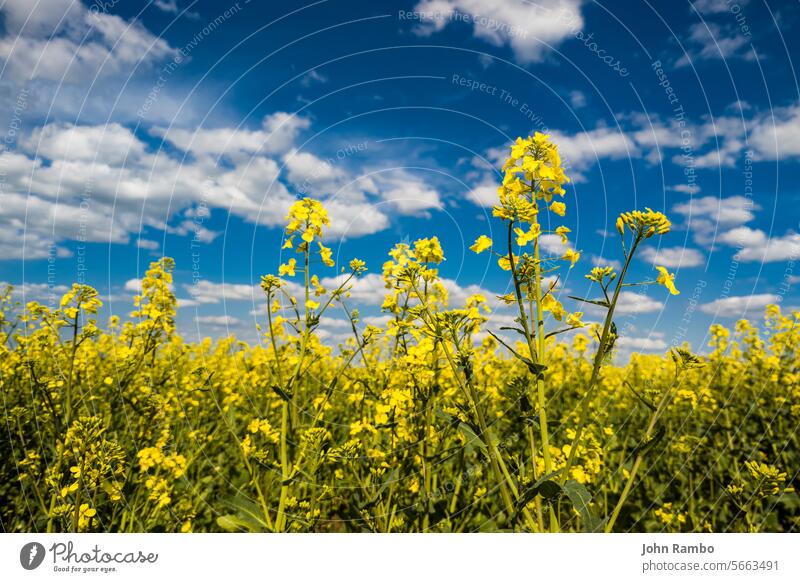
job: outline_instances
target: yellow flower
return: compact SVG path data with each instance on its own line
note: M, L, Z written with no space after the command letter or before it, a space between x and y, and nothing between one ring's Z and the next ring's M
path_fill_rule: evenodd
M429 239L420 239L414 242L414 254L417 260L421 263L441 263L444 259L443 251L440 243L438 237L435 236Z
M565 261L566 260L570 261L570 267L574 266L580 257L580 252L578 252L573 249L568 249L562 257Z
M552 212L562 217L565 216L566 210L566 206L564 203L555 201L551 204L549 208Z
M498 259L498 264L502 270L507 271L511 271L511 264L510 260L508 256L503 256ZM517 256L514 256L515 266L519 258Z
M614 271L613 267L609 266L601 267L603 266L599 266L593 268L589 274L585 275L585 278L598 283L603 284L605 278L608 277L610 282L616 278L616 274Z
M309 198L304 198L293 203L286 218L289 222L286 229L286 234L290 235L296 232L302 232L301 237L305 243L309 243L313 241L315 237L322 237L322 227L330 224L327 211L320 202Z
M507 305L509 305L513 304L516 300L516 296L513 294L505 294L507 295L497 296L497 297Z
M279 275L282 276L287 275L291 276L295 276L296 259L292 258L285 264L279 265Z
M669 291L673 295L678 295L679 293L673 282L676 275L668 273L667 269L660 266L656 266L656 270L660 272L657 278L657 283L665 286Z
M621 214L616 223L618 231L623 235L625 225L637 236L642 236L647 239L655 234L663 235L669 232L671 224L664 214L646 208L644 212L637 210Z
M324 245L320 242L318 242L320 256L324 264L329 267L333 267L335 264L332 258L332 250Z
M569 228L564 226L559 226L554 232L561 237L561 244L568 244L568 239L566 235L572 231Z
M313 310L314 309L318 309L320 305L319 303L310 299L306 301L306 308L309 309Z
M481 234L472 246L468 247L477 254L478 254L491 247L493 243L491 238Z
M366 263L359 259L352 259L349 264L350 270L357 274L362 273L366 271Z
M542 298L542 309L551 313L557 321L561 321L567 313L560 302L553 297L552 293L549 293Z
M566 322L570 327L576 328L580 327L584 327L586 325L581 321L582 315L583 317L583 312L576 312L568 315Z
M541 231L541 227L537 222L531 226L527 233L520 228L515 228L514 231L517 236L516 242L519 246L523 246L532 240L538 237Z

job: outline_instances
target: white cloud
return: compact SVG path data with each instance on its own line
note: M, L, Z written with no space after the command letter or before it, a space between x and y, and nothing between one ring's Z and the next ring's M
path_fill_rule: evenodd
M218 128L198 128L194 130L179 128L152 128L150 133L163 139L183 151L199 156L207 155L212 156L226 155L232 157L238 157L256 154L270 155L287 153L292 147L299 132L311 126L308 119L284 112L275 112L263 118L261 128L253 130L226 127Z
M686 247L659 248L651 247L642 248L641 257L655 265L663 266L668 268L691 267L702 265L705 261L704 255L695 249Z
M729 12L732 6L732 2L729 0L695 0L693 3L693 7L702 14L717 14ZM740 8L748 4L748 0L737 0L736 3Z
M800 156L800 104L793 107L783 109L777 108L768 115L764 115L756 120L751 130L749 143L759 158L768 160L783 159Z
M349 238L355 238L379 232L389 227L390 223L390 218L372 203L349 203L334 199L324 202L331 222L329 232L332 236L344 239Z
M559 151L565 163L568 167L580 170L588 167L603 158L618 159L628 157L638 157L638 147L629 135L618 129L601 127L591 130L571 135L557 131L552 131L551 135L554 142L558 144Z
M229 315L208 315L204 316L197 316L192 319L199 325L207 325L213 327L228 327L240 324L241 320Z
M770 237L762 230L741 226L719 235L720 242L739 249L735 256L737 260L745 262L759 262L764 263L796 260L800 255L800 234L791 232L783 236Z
M711 196L695 198L688 202L678 204L673 207L674 211L687 216L709 216L718 222L720 226L730 226L751 221L754 217L753 211L761 208L751 199L743 196L733 196L726 198L720 198Z
M620 271L622 267L622 263L618 260L612 259L606 259L600 256L592 255L591 258L592 265L597 266L603 266L601 267L609 266L613 267L615 270Z
M250 301L255 303L265 301L263 290L257 285L226 283L218 283L205 280L200 280L195 283L184 285L184 288L193 300L201 304L213 304L221 302L240 301Z
M65 285L51 285L47 283L25 283L17 284L0 281L0 289L4 289L9 285L13 286L12 297L18 300L23 304L31 301L35 301L50 306L57 306L62 296L69 291L69 287Z
M351 287L350 298L355 304L368 305L374 306L383 304L384 296L387 292L381 275L374 273L369 273L357 279L353 280L347 285ZM325 277L320 280L321 285L327 289L332 290L338 287L348 276L344 274L333 277Z
M662 303L646 295L632 291L622 291L619 296L615 312L622 315L629 314L637 314L659 311L664 307Z
M160 10L164 12L176 14L178 11L177 0L154 0L153 5Z
M687 51L676 63L677 67L686 66L693 62L703 60L741 58L749 60L753 58L753 54L749 49L749 39L733 27L723 27L715 23L704 21L690 25L689 34L686 42L690 47Z
M289 206L296 200L285 181L297 188L297 182L311 178L317 181L309 194L325 203L331 219L330 236L336 238L356 238L389 228L391 215L418 215L442 207L438 191L401 168L367 172L354 179L344 167L335 166L310 153L296 151L293 141L309 121L279 111L264 118L262 129L250 131L227 128L190 132L182 129L153 131L180 150L196 154L191 159L181 159L163 149L155 150L123 125L115 123L99 126L51 123L20 137L20 151L0 153L5 176L0 214L0 252L0 258L43 258L52 252L62 255L69 252L58 244L66 240L127 244L133 237L141 249L157 250L157 243L139 238L143 226L209 243L222 233L209 229L204 217L195 216L199 203L208 211L219 208L252 223L268 226L283 226ZM224 151L229 158L222 164L212 158ZM284 169L267 152L285 159ZM317 189L319 183L331 188Z
M474 36L497 46L509 45L517 61L525 64L541 60L548 47L558 44L583 27L583 19L580 13L581 0L539 0L535 2L510 2L506 0L423 0L415 6L414 10L426 16L417 28L418 33L425 35L441 30L450 22L465 22L472 25Z
M414 179L403 172L403 176L393 177L388 180L379 183L380 193L381 198L402 214L417 214L427 210L441 208L441 202L438 192L419 180Z
M164 58L175 52L164 40L153 35L137 22L128 22L118 16L99 11L89 11L81 2L66 0L49 0L32 2L28 0L6 0L0 8L5 18L6 35L0 39L0 57L5 63L5 74L19 80L26 80L35 78L48 80L91 81L100 77L129 71L140 65Z
M587 102L586 96L583 92L576 90L572 90L569 94L570 103L573 109L581 108L586 106Z
M123 287L124 290L129 292L138 294L141 293L142 287L142 280L138 278L134 278L126 281Z
M655 337L642 337L622 336L616 341L615 346L624 351L629 352L636 352L659 351L665 350L667 346L666 342L662 339Z
M779 303L781 299L780 296L773 294L756 294L747 296L735 296L718 299L706 304L700 305L700 311L720 317L745 317L757 314L762 313L767 305Z
M302 152L292 149L283 159L287 172L288 179L302 192L308 192L312 187L315 189L326 190L338 180L344 178L345 174L343 170L334 166L329 162L318 157L308 152Z
M136 244L138 248L154 251L160 248L160 243L156 241L145 239L140 238L136 240Z
M77 126L65 123L52 123L43 127L35 128L31 133L20 140L19 146L22 151L52 160L58 160L64 162L86 162L111 165L120 165L127 161L135 162L145 154L145 144L138 140L130 130L116 123L112 123L102 126Z
M301 85L308 87L314 84L323 84L328 82L328 78L320 73L314 68L301 78Z
M754 211L761 208L751 199L743 196L733 196L726 198L722 198L711 196L695 197L689 201L680 203L673 206L673 212L685 217L687 227L692 233L694 240L701 245L710 245L721 231L747 223L755 218Z
M687 194L692 195L696 194L700 192L700 187L695 184L677 184L677 185L666 188L671 191L679 192Z
M568 240L567 244L563 244L561 236L556 234L546 234L540 235L539 240L540 248L544 251L551 254L560 256L564 254L568 249L572 248L572 244Z
M485 183L475 187L467 193L467 198L479 206L487 208L498 204L498 185L491 183Z

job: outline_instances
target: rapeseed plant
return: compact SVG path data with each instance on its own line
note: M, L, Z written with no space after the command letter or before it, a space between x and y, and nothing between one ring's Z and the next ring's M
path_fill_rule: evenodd
M7 437L1 440L0 519L7 531L375 531L794 531L800 524L800 503L796 492L800 445L795 428L800 418L800 314L768 306L762 327L744 319L731 328L711 326L707 357L678 345L663 356L634 354L626 364L615 360L615 347L623 333L615 320L622 292L633 286L656 286L662 293L679 294L674 274L657 264L653 279L630 281L630 265L641 248L671 231L667 216L651 209L623 212L614 223L620 239L620 268L597 266L587 270L591 294L565 297L559 285L565 271L580 268L582 252L572 244L565 187L569 181L556 144L540 132L512 144L493 214L503 225L501 242L481 234L469 249L492 254L511 291L494 300L478 293L455 305L438 272L445 257L441 241L434 236L395 245L382 266L384 325L365 324L349 293L368 266L357 258L338 266L325 237L330 221L323 204L308 197L289 208L280 266L260 280L265 299L263 342L251 346L232 337L186 344L176 330L171 258L150 264L127 322L113 316L104 327L97 322L101 301L92 287L73 285L55 307L14 302L11 287L0 292L0 374ZM318 328L334 309L344 312L351 337L337 346L325 345ZM494 329L492 309L513 310L513 325ZM548 234L561 243L560 253L546 252L541 241Z

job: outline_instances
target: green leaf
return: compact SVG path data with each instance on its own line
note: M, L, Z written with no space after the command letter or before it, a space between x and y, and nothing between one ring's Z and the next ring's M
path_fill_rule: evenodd
M525 490L517 501L517 511L519 511L531 501L540 493L544 498L549 500L558 496L562 490L559 484L552 479L563 471L559 469L543 476L532 485Z
M610 306L608 302L604 300L591 300L575 296L567 296L571 299L582 302L597 305L602 307L609 308Z
M252 533L260 531L258 528L254 528L252 523L248 520L232 514L226 514L228 515L219 516L216 521L218 526L226 531L231 532L237 532L248 531Z
M271 388L279 397L285 401L290 402L292 399L291 395L285 391L280 387L276 385L272 385Z
M645 455L651 451L662 439L666 431L662 425L651 438L642 442L633 449L630 456Z
M526 336L525 332L521 329L515 327L511 327L506 326L498 328L501 330L505 330L514 331L518 333L524 337L526 337Z
M591 495L584 485L574 480L570 480L565 483L563 488L574 507L581 517L585 531L590 532L598 532L602 522L591 512L589 505L591 501Z
M490 330L488 333L511 352L514 356L527 365L532 374L538 378L547 368L546 366L535 363L530 359L520 354Z
M265 529L267 529L267 525L263 517L262 510L254 501L242 496L237 496L228 501L228 503L232 508L236 509L238 514L245 516L249 520L259 524Z
M651 403L626 380L624 383L629 389L637 398L641 402L652 411L655 412L657 407Z
M460 430L467 440L467 445L477 445L480 450L485 454L488 454L487 444L477 435L469 425L463 422L459 422L458 429Z

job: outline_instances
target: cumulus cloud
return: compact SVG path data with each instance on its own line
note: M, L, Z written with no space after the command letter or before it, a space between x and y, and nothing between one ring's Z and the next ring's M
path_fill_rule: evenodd
M565 165L574 182L585 181L584 171L602 160L643 159L651 163L659 163L665 154L676 164L694 169L733 167L746 156L752 161L797 159L800 155L800 105L773 108L766 112L751 111L739 104L740 115L705 116L699 119L684 119L681 125L674 119L665 121L656 115L645 115L641 113L625 113L616 115L617 127L602 126L575 132L554 128L549 132L558 145ZM489 186L493 181L484 175L467 197L477 204L486 206L493 196ZM488 149L486 157L499 168L508 154L508 144ZM669 190L692 194L699 193L699 187L693 183L668 186ZM688 148L690 155L686 155L684 148Z
M750 60L754 58L752 52L749 48L750 40L731 26L724 26L708 21L691 24L686 42L689 47L686 52L676 63L677 67L687 66L696 61L719 59L723 60L735 58Z
M552 139L557 143L565 164L569 167L579 170L584 169L604 158L615 159L630 157L639 157L638 147L632 137L621 130L604 127L600 127L592 130L571 134L555 131L551 132Z
M210 244L220 234L203 223L216 208L249 222L270 227L284 225L286 213L297 196L310 195L326 204L332 224L328 233L335 238L356 238L389 228L390 216L419 215L442 208L439 193L424 180L401 168L364 172L356 177L343 165L334 165L309 152L297 151L295 140L309 124L308 120L283 112L266 115L258 129L228 128L187 130L155 128L150 132L189 157L165 148L156 149L124 125L114 123L98 126L52 122L20 137L18 150L0 153L5 176L0 216L0 248L3 258L43 258L51 254L69 254L62 242L68 240L127 244L133 238L141 249L156 250L159 244L139 236L143 226ZM198 207L205 209L205 216L197 216Z
M402 214L416 214L431 209L441 208L441 202L438 192L419 180L400 178L393 179L381 187L381 198Z
M31 301L35 301L50 306L57 306L62 296L69 291L69 287L65 285L53 285L46 283L27 283L15 284L3 281L0 281L0 289L6 289L9 285L13 287L12 297L18 300L23 304Z
M725 198L710 196L692 198L690 201L675 204L672 210L686 219L686 226L692 233L694 240L698 243L704 245L710 245L720 233L737 226L745 224L755 218L754 211L761 208L751 199L743 196L733 196Z
M292 148L299 133L310 126L310 120L285 112L276 112L265 116L259 129L233 128L229 127L213 128L199 128L192 130L181 128L167 128L157 127L150 130L151 135L160 137L182 151L191 153L198 156L226 156L238 158L255 154L271 155L276 154L287 154Z
M416 29L419 34L428 35L443 29L450 23L460 22L472 25L473 35L495 46L510 46L516 60L522 63L529 63L541 60L548 48L561 42L583 27L583 18L580 12L582 0L539 0L535 2L509 2L505 0L422 0L413 9L423 16Z
M753 123L749 142L758 158L770 160L793 158L800 156L800 105L787 108L777 108L768 115L762 116Z
M197 316L192 319L199 325L207 325L213 327L228 327L240 324L241 320L229 315L206 315L202 316Z
M713 14L728 13L731 9L731 4L730 0L694 0L693 5L694 9L703 14L711 15ZM737 0L738 7L742 7L748 4L748 0Z
M742 226L723 233L719 238L720 242L739 249L734 257L741 262L759 262L764 263L795 260L800 256L800 234L791 232L783 236L770 237L762 230Z
M632 291L622 291L619 296L616 308L616 313L623 314L637 314L659 311L664 307L662 303L646 295Z
M642 337L622 336L617 341L615 346L624 351L629 352L638 352L661 351L665 350L667 346L666 342L662 339L658 337Z
M586 106L587 102L586 96L582 91L574 90L569 93L569 98L571 106L575 109L581 108Z
M19 80L40 79L54 81L75 80L91 81L100 77L116 74L166 57L176 52L164 40L155 36L137 22L129 22L118 16L101 11L91 11L79 2L71 0L41 0L34 2L26 0L6 0L0 8L4 16L6 35L0 38L0 57L5 63L5 74Z
M641 254L641 258L655 265L663 266L669 268L692 267L702 265L705 259L702 253L695 249L684 247L659 248L649 247L643 247Z
M540 235L539 240L540 247L543 251L552 255L563 255L568 249L572 248L572 244L568 240L567 244L563 244L561 236L556 234L543 234L545 235Z
M467 193L467 198L478 206L488 208L492 207L498 203L498 185L493 183L488 182L479 185L475 187Z
M621 261L614 259L608 259L599 256L593 255L591 258L591 262L593 266L599 266L603 267L610 266L614 268L615 270L620 271L622 267Z
M240 284L228 283L219 283L206 280L200 280L195 283L184 285L184 288L193 300L200 304L215 304L220 302L239 301L247 301L256 302L261 301L264 295L259 285Z
M767 305L779 303L781 299L778 295L766 293L767 294L756 294L745 296L736 296L721 298L700 306L700 311L720 317L746 317L762 313Z

